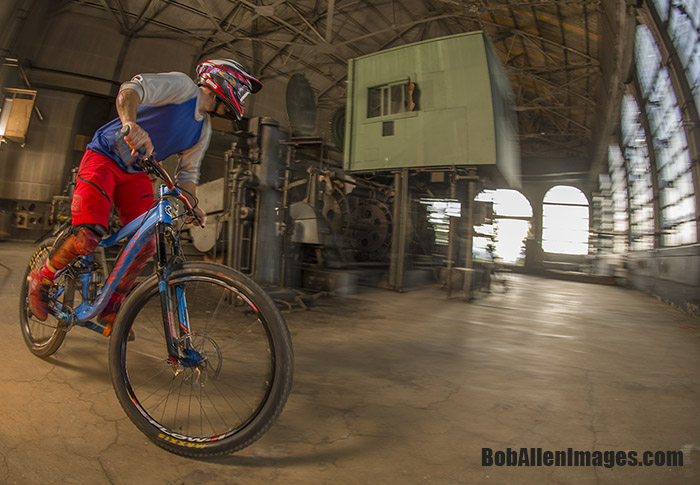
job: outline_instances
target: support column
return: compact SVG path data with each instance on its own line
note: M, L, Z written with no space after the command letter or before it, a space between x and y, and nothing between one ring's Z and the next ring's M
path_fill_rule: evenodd
M447 256L446 285L447 299L451 298L452 294L452 283L454 263L455 243L457 237L456 224L451 217L449 221L448 243ZM456 198L456 174L452 172L450 182L450 198L455 201Z
M466 212L464 202L462 205L462 211L466 213L466 231L465 268L463 284L463 291L464 299L471 300L471 287L473 271L473 235L474 231L473 227L474 215L474 202L476 181L470 179L467 183L467 189Z
M408 169L403 169L394 175L394 183L395 194L393 206L392 237L389 282L389 286L399 292L403 291L404 276L406 260L406 255L409 208L408 173Z

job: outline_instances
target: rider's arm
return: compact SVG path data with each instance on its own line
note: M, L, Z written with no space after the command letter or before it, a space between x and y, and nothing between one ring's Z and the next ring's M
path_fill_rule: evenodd
M129 132L124 138L127 144L132 150L132 157L137 154L138 149L142 146L146 148L145 156L150 156L153 151L153 146L149 134L137 124L137 109L140 103L140 98L138 93L132 89L121 89L117 97L116 104L118 114L123 126L129 128Z
M140 104L151 105L162 105L182 103L199 94L199 89L185 73L171 72L170 73L148 74L139 74L121 85L116 104L118 113L123 126L129 126L129 134L125 137L125 141L132 150L132 157L141 146L146 146L146 156L151 156L153 147L149 134L137 124L137 109Z
M177 184L182 188L196 196L197 186L199 182L201 162L209 145L211 137L211 123L209 118L206 117L200 138L195 145L179 154L178 158L178 162L175 173L175 179ZM206 215L201 209L197 208L195 210L201 222L200 226L204 227L204 222ZM193 197L185 193L191 203L194 203Z
M185 181L190 181L195 184L199 184L200 172L201 163L209 146L211 138L211 122L208 115L204 120L200 137L197 143L191 147L178 154L178 162L175 173L175 179L178 184Z
M177 72L171 72L167 73L145 74L136 75L129 81L122 84L120 90L130 89L135 91L139 96L141 104L150 105L161 105L176 104L184 102L190 99L198 94L199 89L189 76L183 73Z

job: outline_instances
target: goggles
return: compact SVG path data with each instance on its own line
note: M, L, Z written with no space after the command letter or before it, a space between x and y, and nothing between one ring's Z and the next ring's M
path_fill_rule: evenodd
M236 90L237 90L240 101L242 103L251 92L247 85L244 84L239 82L236 86Z

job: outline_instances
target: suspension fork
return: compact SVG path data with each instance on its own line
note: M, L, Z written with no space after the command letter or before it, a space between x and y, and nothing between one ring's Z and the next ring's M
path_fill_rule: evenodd
M158 290L160 295L161 309L163 321L165 338L169 356L177 362L181 357L178 344L178 333L173 311L173 305L169 282L171 271L170 255L167 249L168 243L168 239L173 242L172 225L157 221L155 234L156 240L156 271L158 282Z
M174 259L180 254L179 240L173 233L173 225L159 221L156 225L156 249L158 289L160 296L165 338L169 356L176 361L181 361L186 358L179 343L181 334L189 335L189 326L184 287L181 285L171 286L169 282ZM175 306L177 310L177 320L175 316ZM173 301L173 290L174 288L175 301ZM168 246L172 247L172 251L168 251ZM181 329L178 329L178 321Z

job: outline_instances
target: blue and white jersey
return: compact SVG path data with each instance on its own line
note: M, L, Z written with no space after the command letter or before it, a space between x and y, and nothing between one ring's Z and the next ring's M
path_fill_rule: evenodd
M154 155L157 160L163 160L174 154L179 155L175 178L178 183L188 181L198 184L201 162L210 142L211 134L211 123L208 115L200 116L198 108L201 102L201 90L186 74L177 72L156 74L140 74L122 85L120 90L131 89L138 93L141 101L137 113L137 123L149 134L154 147ZM123 128L120 119L116 118L98 129L87 148L109 157L125 170L126 166L120 156L116 145L123 142L116 134ZM131 166L128 171L134 171Z

